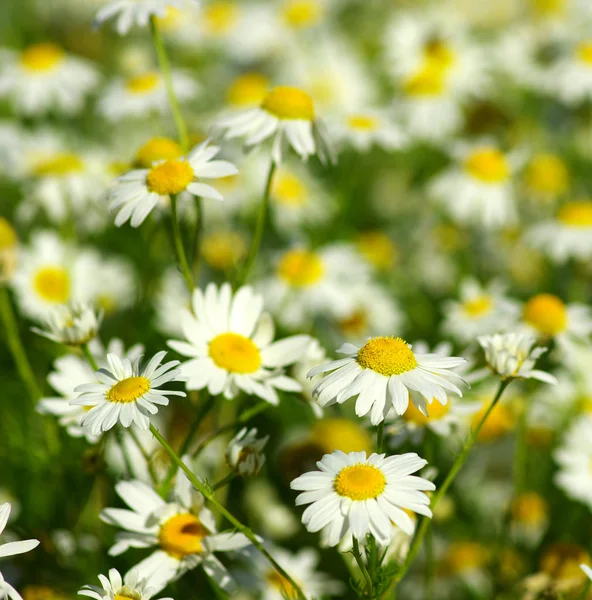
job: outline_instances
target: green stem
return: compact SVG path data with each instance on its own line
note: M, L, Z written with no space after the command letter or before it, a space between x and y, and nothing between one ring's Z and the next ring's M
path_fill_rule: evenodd
M151 16L150 21L150 27L153 41L166 89L170 107L173 117L180 144L184 152L188 152L189 140L186 126L182 116L177 98L175 94L171 72L170 63L157 22L156 17Z
M192 251L191 264L193 268L193 272L196 273L196 278L199 283L200 265L200 241L203 229L203 212L201 197L195 197L194 200L196 211L196 219L197 219L193 238Z
M194 286L193 277L185 252L178 219L177 208L177 199L176 195L171 195L170 200L172 224L173 235L177 259L186 283L189 292L192 293Z
M151 457L147 451L146 451L137 435L136 431L131 426L128 429L129 434L133 440L144 459L146 463L149 474L154 485L158 485L158 479L155 472L152 464Z
M95 372L99 370L99 368L94 357L91 352L88 344L83 344L82 347L84 353L87 360Z
M150 430L154 436L174 463L183 471L194 488L204 496L234 527L238 531L244 535L262 555L264 555L280 575L287 580L297 593L300 600L307 600L299 586L292 578L276 561L257 538L251 529L242 523L221 504L217 500L213 491L210 487L201 482L187 466L177 455L171 447L162 436L157 428L151 423Z
M21 339L15 315L12 306L7 287L2 284L0 292L0 314L4 327L7 343L18 371L20 377L25 385L32 400L35 402L42 397L42 393L35 376L29 361Z
M228 474L219 481L213 485L212 486L212 490L217 490L227 485L235 478L237 474L235 472L231 472Z
M381 455L384 451L384 421L383 421L377 425L377 453Z
M271 189L273 177L277 166L272 159L270 166L262 199L259 209L255 231L247 259L239 282L243 284L247 281L253 265L260 248L261 243L266 224L269 208Z
M353 536L353 548L352 553L355 559L366 582L366 594L368 598L373 598L373 585L372 580L364 562L360 552L358 540Z

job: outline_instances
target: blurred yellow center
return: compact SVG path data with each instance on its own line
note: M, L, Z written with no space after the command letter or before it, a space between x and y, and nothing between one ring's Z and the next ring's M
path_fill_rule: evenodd
M489 555L486 548L482 545L476 542L455 542L449 546L445 560L446 564L452 573L462 573L482 567L487 562Z
M583 548L575 544L558 542L551 545L547 548L541 557L540 562L540 566L541 570L558 580L576 580L585 581L586 576L578 565L583 564L590 564L591 558L587 551Z
M259 350L252 340L239 334L233 333L225 333L217 336L210 341L209 348L209 355L217 366L227 371L237 373L245 374L252 373L258 370L262 362Z
M245 255L246 249L244 238L236 232L226 232L213 232L204 236L201 243L201 252L205 261L211 266L217 269L226 270L234 266L239 259Z
M413 352L406 342L406 341L398 337L376 337L371 339L358 351L357 362L364 368L368 368L385 376L398 375L413 370L418 364Z
M456 58L454 50L443 40L434 39L427 43L424 49L425 57L429 64L435 67L438 67L444 70L448 69L454 65Z
M408 408L402 416L405 421L413 423L420 426L425 426L428 422L441 419L450 411L450 403L443 405L437 401L433 401L427 408L429 416L425 416L415 405L413 402L409 402Z
M511 511L513 519L519 522L532 525L540 524L546 520L548 512L547 504L540 495L533 492L529 492L519 496L512 502Z
M183 152L181 146L175 141L166 137L154 137L148 141L138 149L135 157L135 161L137 165L143 168L149 168L155 162L164 160L165 161L177 159L182 156Z
M271 570L266 574L266 579L269 585L273 588L277 589L281 594L283 598L297 598L298 596L297 592L293 585L284 577L275 570Z
M17 245L18 239L16 232L12 226L6 218L0 217L0 251L9 250L13 248Z
M386 484L386 479L382 471L372 465L360 464L346 467L339 472L334 481L334 488L337 494L358 501L366 500L378 497L384 491Z
M62 304L68 301L70 293L70 277L67 271L62 267L48 266L40 269L35 273L33 284L35 291L45 300L49 302Z
M152 72L147 73L130 78L126 83L126 87L129 92L140 95L151 92L159 86L161 80L159 74Z
M428 61L427 63L405 81L403 87L405 94L416 97L422 97L439 96L445 91L446 76L444 70L439 66L435 65Z
M226 98L228 103L237 106L243 106L258 105L262 103L266 96L269 85L269 81L264 75L254 72L250 72L242 75L235 79L229 87L227 91Z
M495 440L509 432L513 428L515 420L513 414L506 405L498 403L493 409L479 432L477 439L481 442L487 442ZM474 414L471 423L471 429L475 429L484 416L491 401L487 401L479 411Z
M324 449L324 453L330 453L336 450L340 450L345 453L360 451L370 452L372 449L372 442L367 432L353 421L347 419L337 418L320 420L314 424L311 434L311 439Z
M339 326L345 335L352 336L357 336L361 335L368 330L369 323L368 322L368 316L366 312L361 310L356 310L349 316L339 321Z
M303 181L298 177L292 173L285 171L280 171L275 178L272 189L273 199L280 204L291 207L299 207L305 205L309 197L309 192Z
M238 8L236 3L220 0L211 3L204 8L203 17L205 26L208 32L217 35L221 35L228 32L232 28L236 22L238 17Z
M564 330L567 323L567 312L564 302L559 298L550 294L540 294L531 298L526 304L524 308L523 317L525 321L534 327L541 333L545 335L552 336Z
M26 70L34 72L42 72L51 71L63 61L65 56L64 52L58 45L51 43L40 43L28 47L22 53L20 57L20 63Z
M158 25L162 31L170 32L174 31L180 27L183 22L184 16L183 11L176 7L172 6L167 6L164 17L156 17Z
M113 600L141 600L142 596L140 593L132 589L127 586L123 586L123 587L119 589L117 595L116 593Z
M124 404L134 402L150 390L150 381L146 378L142 376L134 376L122 380L112 386L106 394L106 398L111 402Z
M360 235L357 241L357 245L359 250L364 257L377 268L381 270L387 270L393 267L396 261L397 255L397 249L395 244L389 236L380 231L368 231Z
M483 182L488 183L499 183L508 179L509 175L509 167L505 157L500 151L494 148L480 148L475 151L465 159L465 168L470 175Z
M278 276L293 287L304 287L311 286L318 282L323 276L324 272L324 267L320 258L312 252L297 249L286 252L281 259L278 266Z
M553 196L561 194L566 191L569 185L569 174L565 163L557 156L550 154L539 154L532 159L526 171L526 182L528 187L536 193Z
M372 132L378 129L379 122L377 118L373 116L360 114L354 114L348 116L346 121L349 128L359 131L368 132Z
M544 17L557 16L561 16L564 12L567 0L531 0L532 7L537 14Z
M77 155L70 153L61 153L49 158L41 161L36 164L33 170L36 175L41 176L64 176L83 171L84 167L84 163Z
M321 21L322 15L322 9L319 0L290 0L285 7L283 11L284 21L290 26L296 29L303 29L317 24Z
M193 179L194 175L193 170L188 162L182 159L172 159L153 166L150 170L146 177L146 183L149 190L159 195L163 195L177 194L186 189Z
M202 552L202 540L208 535L208 531L197 517L191 514L179 514L170 518L161 526L159 534L159 541L160 545L165 552L174 557L179 559L192 554L197 554Z
M286 86L278 86L269 92L264 99L261 106L265 110L280 119L291 120L305 120L312 121L314 118L314 108L312 98L305 92L297 88Z
M592 41L587 41L579 44L576 49L576 54L579 60L583 62L588 66L592 66Z
M558 221L571 227L588 227L592 226L592 201L582 201L578 202L570 202L565 204L559 209L557 217Z
M466 301L463 304L463 309L469 316L474 317L481 317L491 311L493 307L493 303L491 298L487 296L483 295Z

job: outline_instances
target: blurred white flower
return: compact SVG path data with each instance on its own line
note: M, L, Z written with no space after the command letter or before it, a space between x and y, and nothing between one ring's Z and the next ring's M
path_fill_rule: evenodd
M248 429L244 426L229 443L226 452L226 460L231 469L235 470L240 476L253 476L258 474L265 463L265 457L263 450L269 439L269 436L257 438L257 428Z
M147 587L146 580L140 578L139 573L133 569L124 576L123 580L120 574L116 569L110 569L108 578L102 575L97 576L101 583L101 587L89 585L82 587L78 593L96 600L112 600L124 598L129 598L135 600L150 600L155 592L152 588ZM173 600L170 598L163 598L160 600Z
M57 343L75 346L83 345L96 337L102 318L102 312L96 312L94 308L89 305L81 303L73 303L69 305L61 305L53 309L50 314L46 317L46 330L35 327L32 328L32 331Z

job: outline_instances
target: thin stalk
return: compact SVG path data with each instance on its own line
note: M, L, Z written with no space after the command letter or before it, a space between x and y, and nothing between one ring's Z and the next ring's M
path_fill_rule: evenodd
M0 292L0 314L4 327L7 343L18 371L20 377L25 385L32 400L35 402L42 397L42 393L37 381L21 339L15 315L12 306L8 291L5 285L2 285Z
M353 548L352 553L356 561L365 580L366 584L366 594L368 598L374 598L373 589L373 583L369 573L364 562L360 552L358 540L354 536L353 541Z
M171 195L170 204L171 208L172 228L175 247L178 262L180 267L188 289L190 293L194 290L194 285L193 276L185 252L179 224L177 210L177 199L176 195Z
M98 371L100 369L99 368L94 357L91 352L88 344L82 344L82 349L84 353L87 360L94 371Z
M192 246L192 251L191 264L197 280L199 283L200 275L200 241L203 229L203 212L201 197L195 197L194 202L196 210L196 222Z
M129 434L136 445L138 449L142 455L146 463L149 474L152 481L155 486L158 484L158 479L154 470L154 466L152 464L151 457L142 444L135 430L131 426L128 430Z
M165 451L177 466L181 468L194 488L202 494L234 527L238 531L244 535L262 555L264 555L280 575L287 580L297 593L300 600L307 600L301 589L288 573L281 567L273 557L265 548L255 535L251 529L242 523L229 511L224 506L218 502L212 489L199 480L195 475L177 455L171 447L162 436L157 428L151 423L150 430Z
M384 451L384 421L383 421L377 425L377 453L381 455Z

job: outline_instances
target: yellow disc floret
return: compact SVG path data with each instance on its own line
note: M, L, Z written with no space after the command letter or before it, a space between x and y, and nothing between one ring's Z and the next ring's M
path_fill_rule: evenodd
M226 231L214 231L203 236L201 243L201 252L204 259L209 265L216 269L223 270L227 270L233 267L241 258L245 256L247 250L245 240L243 236L236 232Z
M264 99L261 105L263 109L280 119L289 120L303 120L312 121L314 118L314 107L312 99L306 92L297 88L286 86L278 86L269 92Z
M364 429L351 420L339 418L318 420L313 426L310 437L317 444L323 449L324 453L331 453L336 450L340 450L345 453L363 451L372 452L372 441L365 429Z
M84 168L84 164L80 157L72 153L60 153L39 162L33 167L33 172L40 177L49 176L59 177L81 172Z
M106 394L106 399L111 402L125 404L134 402L150 390L150 381L146 378L142 376L133 376L120 381L111 387Z
M363 464L356 464L342 469L337 475L334 481L334 490L338 495L349 498L356 501L361 501L376 498L382 494L386 486L386 479L382 471L373 465Z
M272 569L267 573L266 578L268 584L280 592L282 598L297 598L298 594L291 582L274 569Z
M394 266L397 258L397 247L390 237L383 232L379 231L368 231L363 233L358 237L357 246L362 255L377 268L381 270L388 270Z
M172 159L152 166L146 177L146 182L147 186L150 191L163 196L173 194L177 194L185 190L192 181L194 177L194 173L192 167L186 160L180 159Z
M0 216L0 252L13 249L17 246L18 238L16 232L8 220Z
M364 368L370 369L385 376L399 375L412 370L417 367L418 363L413 352L405 340L398 337L376 337L371 339L358 351L357 362Z
M534 492L527 492L516 497L511 506L511 513L514 520L522 523L534 525L540 524L545 522L548 516L548 506L545 500L538 494Z
M295 29L304 29L318 24L321 20L323 14L320 2L317 0L289 0L283 10L283 16L286 23L291 27Z
M282 205L292 207L300 207L306 204L310 196L308 189L302 180L294 174L285 170L280 170L277 174L273 181L272 192L273 200Z
M33 72L45 72L50 71L57 67L64 59L65 53L60 47L53 43L40 43L28 47L22 53L20 57L20 64L27 70Z
M534 327L541 333L548 336L553 336L565 329L567 322L567 314L566 307L563 301L556 296L549 294L540 294L531 298L526 304L524 308L523 317L526 322Z
M587 67L592 67L592 41L585 41L577 45L576 52L576 56L580 61L585 63Z
M126 89L130 92L138 95L150 93L160 85L161 79L158 73L153 72L149 72L129 78L126 84Z
M569 173L563 160L552 154L542 153L534 156L528 166L526 173L526 184L531 191L537 194L554 197L563 193L569 188Z
M457 574L473 570L481 567L485 565L489 559L490 555L486 547L477 542L463 541L453 543L448 547L446 555L445 563L450 572Z
M435 67L438 67L444 71L453 66L456 61L456 56L454 50L445 41L438 39L432 39L425 45L424 50L425 57L428 63Z
M442 419L450 411L450 403L443 405L435 399L427 408L428 414L429 416L424 415L415 405L413 402L409 402L408 408L402 416L405 421L413 423L420 426L425 426L428 422Z
M209 348L209 354L216 365L220 368L233 373L247 374L257 371L261 365L262 359L258 348L252 340L239 334L229 332L217 336L210 341Z
M445 91L446 83L446 75L443 69L439 66L432 64L428 61L425 65L412 75L404 82L403 87L405 93L410 96L419 97L428 97L439 96Z
M557 580L579 580L583 582L587 577L578 565L582 564L590 564L591 558L587 551L583 548L575 544L560 542L552 544L545 549L540 559L540 569L552 577Z
M165 161L177 159L181 157L183 153L181 146L175 141L166 137L154 137L141 146L138 150L135 157L135 163L142 168L150 168L153 163L159 161Z
M269 85L269 80L262 74L255 72L249 72L240 76L233 81L226 92L226 98L228 103L236 106L253 106L261 104L265 98Z
M482 295L463 302L462 306L465 313L473 318L478 318L483 316L491 311L493 307L493 300L488 296Z
M465 160L464 166L467 172L475 178L485 183L493 184L502 182L508 179L510 171L507 161L503 153L492 147L483 147L472 152Z
M480 442L487 442L495 440L501 437L511 431L515 423L515 417L511 410L504 404L497 403L491 411L485 422L481 428L477 437ZM485 415L491 401L487 401L479 411L474 414L471 423L471 429L475 429Z
M377 130L379 125L379 121L378 118L370 115L358 114L351 114L346 119L347 126L351 129L362 132L373 132Z
M367 312L359 309L355 311L348 316L340 320L338 324L342 332L347 336L353 337L362 335L369 329L369 321Z
M52 266L41 267L35 274L33 281L33 286L35 290L45 301L62 304L68 301L70 293L70 276L64 267Z
M162 549L168 554L179 559L192 554L197 554L202 552L202 540L208 535L208 531L198 518L194 515L188 513L186 514L177 514L166 521L161 527L159 533L159 542Z
M570 202L563 205L559 210L557 216L557 220L563 224L572 227L592 227L592 201L586 200L587 201Z
M228 32L235 25L239 13L237 3L224 0L217 0L209 4L204 8L203 15L203 21L207 32L214 35L222 35Z
M324 276L324 267L322 261L315 253L300 249L295 249L285 253L281 259L278 266L278 273L279 277L293 287L299 287L299 288L311 286L318 282Z

